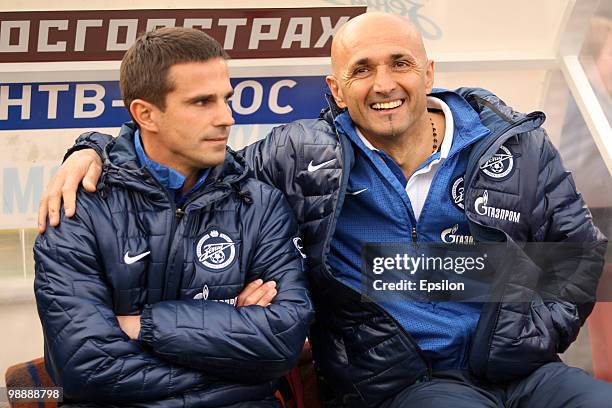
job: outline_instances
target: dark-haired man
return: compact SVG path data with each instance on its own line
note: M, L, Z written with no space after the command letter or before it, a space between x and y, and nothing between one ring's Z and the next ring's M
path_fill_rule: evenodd
M244 154L258 178L282 189L300 223L309 264L316 318L309 335L322 385L328 385L329 397L338 407L472 407L599 407L609 405L612 386L560 362L557 353L563 352L574 340L591 309L607 241L595 227L581 197L541 125L545 119L541 111L526 115L513 110L496 97L483 89L433 90L434 64L428 59L420 34L410 22L398 16L368 12L349 21L335 35L332 47L332 74L326 78L333 96L328 110L317 119L303 120L274 129L267 138L246 148ZM446 244L450 233L471 242L495 241L516 256L501 266L501 278L490 291L501 296L485 303L451 302L364 302L360 293L363 274L362 254L365 244ZM522 247L527 242L565 243L585 248L581 253L558 252L552 262L536 264ZM78 151L80 158L72 158L53 185L63 186L65 176L72 173L66 186L80 182L92 154ZM58 187L51 187L52 209L56 213L61 195ZM83 147L107 142L100 134L79 143ZM65 205L75 211L71 201Z
M214 39L196 29L166 28L142 35L122 58L120 82L123 99L134 121L123 125L119 137L105 148L102 178L96 193L78 192L79 215L63 219L60 227L38 237L35 247L36 270L35 291L45 337L45 365L69 402L153 407L278 407L274 394L277 380L296 363L312 314L297 236L297 224L280 191L249 176L243 160L225 146L233 119L227 103L232 93L224 50Z

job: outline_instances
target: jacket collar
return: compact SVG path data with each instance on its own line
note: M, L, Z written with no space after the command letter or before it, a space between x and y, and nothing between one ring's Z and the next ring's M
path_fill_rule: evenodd
M102 184L118 184L131 190L150 193L161 190L160 185L145 166L140 166L134 144L134 136L137 126L132 122L127 122L122 126L118 137L109 143L104 150ZM224 163L211 168L205 186L214 183L220 187L232 187L239 190L239 183L248 175L248 169L245 160L237 153L228 147L227 149ZM204 189L202 185L198 190Z
M499 132L506 127L516 125L522 122L518 130L521 132L532 130L542 125L546 118L543 112L537 111L527 114L515 111L494 94L482 88L459 88L454 91L466 100L479 115L481 122L495 134Z

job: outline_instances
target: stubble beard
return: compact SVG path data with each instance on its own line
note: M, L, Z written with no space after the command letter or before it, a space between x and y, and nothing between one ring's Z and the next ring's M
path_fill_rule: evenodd
M392 115L389 115L389 119L390 135L393 141L394 138L395 140L396 133L393 124Z

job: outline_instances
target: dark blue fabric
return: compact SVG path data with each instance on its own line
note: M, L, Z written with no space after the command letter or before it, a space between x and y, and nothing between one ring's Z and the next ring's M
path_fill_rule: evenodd
M45 338L45 367L69 401L168 407L218 407L248 401L262 401L273 395L278 378L295 365L304 342L312 312L301 255L296 247L297 225L289 207L279 191L250 177L240 156L229 150L224 164L210 170L215 183L202 185L187 203L181 218L176 216L173 203L148 171L138 163L133 138L134 126L124 126L118 139L107 145L103 174L96 193L90 194L80 190L77 196L77 213L72 219L62 215L60 227L48 230L37 238L34 250L36 264L35 293ZM277 283L277 295L268 307L255 306L235 307L236 297L248 283L259 278ZM139 315L141 319L141 341L131 341L120 328L115 315Z
M381 408L437 408L442 407L465 408L525 408L529 407L546 408L597 408L609 406L612 393L612 384L596 379L580 369L571 367L559 362L546 364L524 378L505 384L495 384L483 383L466 371L457 371L434 372L431 380L415 384L403 390L396 396L382 404Z

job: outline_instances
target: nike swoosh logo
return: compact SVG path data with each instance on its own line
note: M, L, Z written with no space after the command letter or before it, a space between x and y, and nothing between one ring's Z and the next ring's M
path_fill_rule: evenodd
M356 196L354 195L358 195L368 190L368 188L365 188L360 190L352 192L347 191L346 194Z
M130 251L126 252L124 256L124 260L125 264L132 264L136 262L150 254L150 251L145 252L141 254L131 257L129 256L129 252Z
M308 172L314 172L318 170L326 165L335 161L337 159L333 159L319 164L317 165L313 165L313 162L312 159L308 166Z

